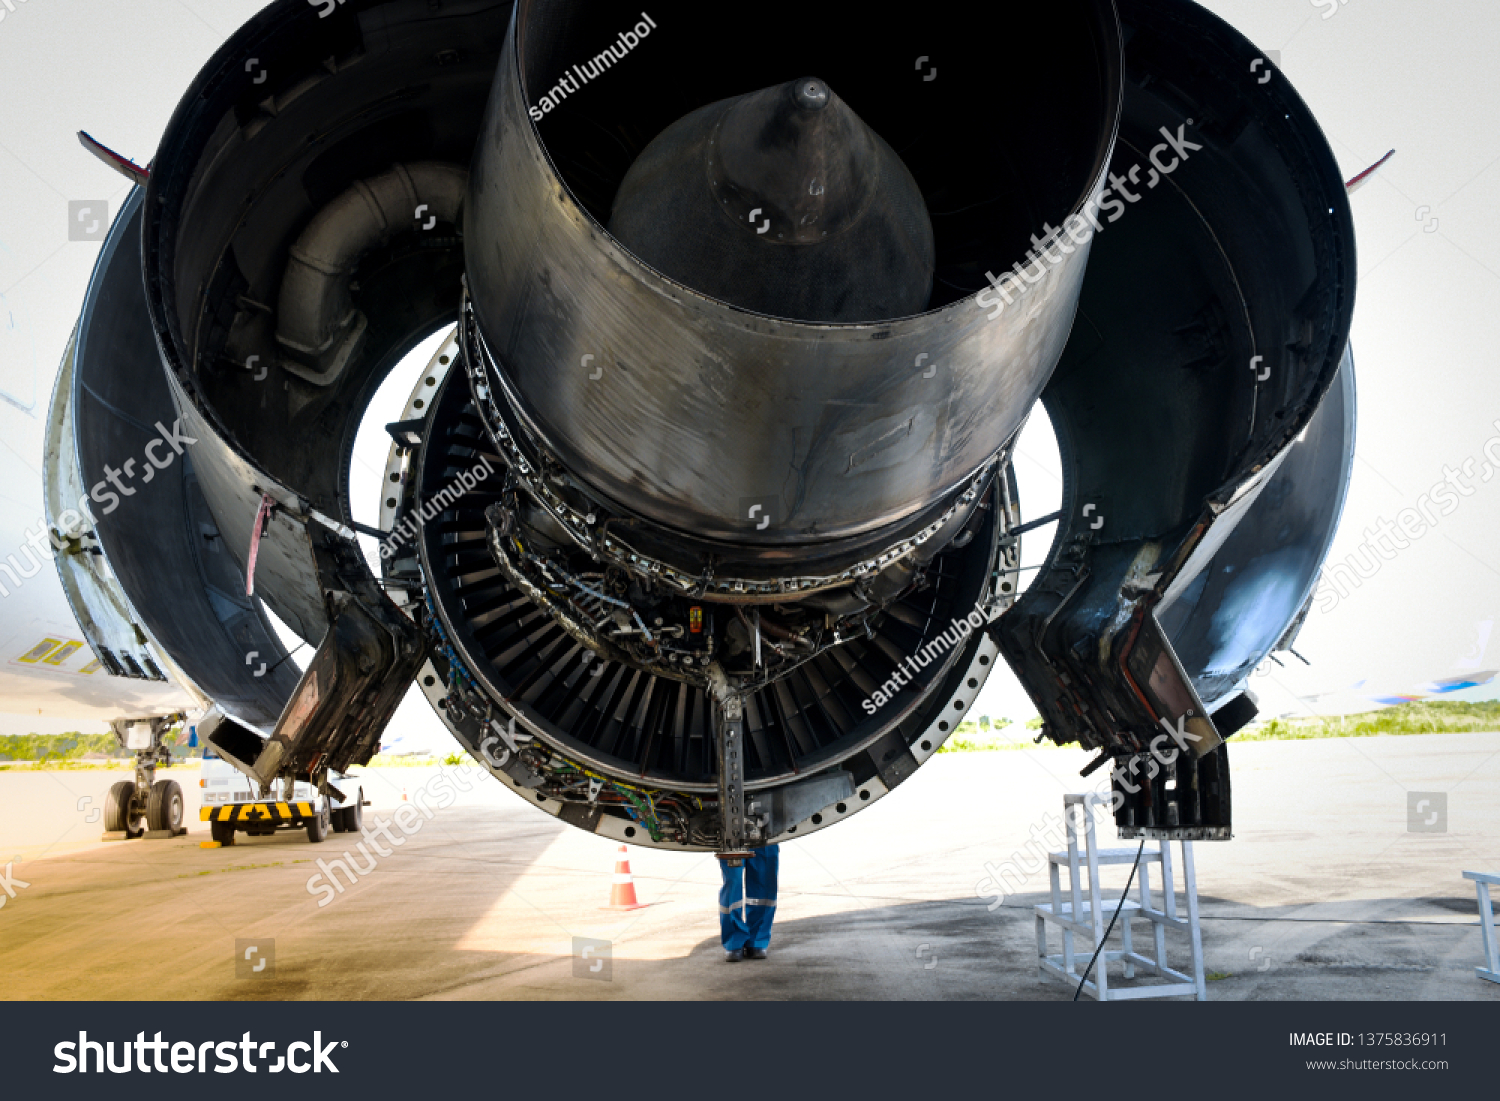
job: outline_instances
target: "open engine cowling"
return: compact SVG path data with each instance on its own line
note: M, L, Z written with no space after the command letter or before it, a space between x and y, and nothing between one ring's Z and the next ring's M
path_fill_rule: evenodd
M1262 84L1245 39L1187 0L1088 0L905 12L899 29L840 6L793 9L797 34L764 50L722 41L685 4L352 0L329 9L280 0L229 39L188 90L95 278L145 294L109 368L168 402L189 436L192 494L148 538L196 549L209 522L236 576L320 653L294 687L284 673L233 699L238 638L265 627L207 600L215 645L159 640L231 718L214 736L262 783L367 761L400 696L415 679L454 735L520 796L582 828L638 843L732 853L820 828L878 799L913 773L954 731L1002 654L1035 698L1052 739L1089 746L1115 768L1123 830L1219 839L1231 832L1226 739L1253 714L1244 678L1299 623L1340 509L1352 439L1353 228L1336 164L1308 111L1279 74ZM347 493L352 440L374 388L421 338L451 327L392 432L379 578L360 554ZM1022 510L1008 462L1017 434L1041 402L1057 430L1067 486L1051 558L1019 601ZM1129 779L1165 725L1186 747L1160 778ZM132 602L161 609L172 595L136 572L119 577ZM148 533L118 522L101 542L123 561Z

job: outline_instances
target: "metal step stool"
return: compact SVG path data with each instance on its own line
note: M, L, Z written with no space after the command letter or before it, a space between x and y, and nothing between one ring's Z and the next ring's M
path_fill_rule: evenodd
M1464 871L1463 878L1475 881L1486 966L1475 968L1478 976L1491 982L1500 983L1500 949L1497 945L1497 937L1490 890L1490 886L1500 886L1500 875L1480 872Z
M1187 917L1179 918L1170 842L1158 842L1143 849L1136 878L1137 898L1125 900L1117 924L1121 937L1121 949L1100 951L1091 980L1082 982L1082 992L1099 1001L1189 996L1206 1001L1196 882L1191 841L1180 841ZM1135 861L1136 849L1098 849L1094 809L1110 802L1108 794L1068 794L1063 799L1068 851L1048 854L1052 903L1035 906L1040 981L1057 980L1077 989L1083 977L1078 971L1079 955L1084 968L1103 939L1119 899L1104 898L1099 868L1109 865L1130 865ZM1192 977L1166 966L1166 933L1169 929L1189 937ZM1164 981L1152 984L1110 989L1107 964L1121 962L1125 979L1134 978L1138 967ZM1155 958L1147 958L1134 950L1132 924L1136 920L1150 921ZM1150 866L1160 867L1163 909L1155 908L1150 880ZM1049 955L1047 929L1049 922L1062 930L1062 953ZM1059 874L1065 866L1069 872L1069 901L1064 902ZM1079 816L1083 819L1083 846L1079 845Z

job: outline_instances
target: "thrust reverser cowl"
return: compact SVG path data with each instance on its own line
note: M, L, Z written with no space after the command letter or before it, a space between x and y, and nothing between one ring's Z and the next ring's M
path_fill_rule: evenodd
M1065 92L1042 92L975 142L963 112L993 96L993 67L975 58L927 86L918 72L899 87L873 71L836 31L848 21L834 12L810 20L774 66L755 50L707 53L689 17L654 13L660 29L536 124L527 109L615 30L616 9L535 1L519 5L476 147L464 217L465 272L493 388L514 428L539 456L550 456L608 510L735 554L776 552L784 570L849 541L874 553L929 524L1018 430L1061 354L1073 321L1089 249L1081 246L1047 269L1021 305L994 319L977 301L988 271L1003 272L1024 259L1032 235L1081 211L1103 186L1121 106L1118 18L1111 2L1069 2L1026 17L1038 40L1071 44L1049 63ZM815 74L849 104L847 118L900 150L933 217L934 309L890 320L806 321L756 313L656 270L605 230L611 203L635 157L605 171L602 133L656 136L695 111L742 96L738 110L761 110L760 97L774 97L780 64ZM1045 87L1024 39L998 36L990 59ZM754 297L755 285L724 261L716 286ZM975 29L956 22L940 33L957 56ZM885 191L899 214L899 186L875 180L872 201ZM869 273L861 265L841 275L852 287ZM852 233L875 215L848 212ZM998 17L983 16L980 31L999 30ZM909 211L894 224L920 223ZM919 240L902 245L921 258Z
M1111 0L906 9L898 29L836 5L803 6L791 28L753 20L728 40L685 0L655 0L649 34L590 64L641 12L606 0L454 3L350 0L325 13L301 0L274 0L224 44L186 92L157 149L138 233L117 226L113 242L140 241L146 312L109 288L131 282L130 256L107 249L79 327L80 358L114 313L127 340L106 364L116 385L167 396L195 444L179 465L207 507L167 523L122 504L97 546L145 624L194 619L158 640L199 685L257 680L213 591L237 588L256 547L255 594L321 651L276 724L279 775L367 757L426 646L433 655L416 680L460 742L531 805L612 840L693 848L804 837L881 799L939 749L972 705L1004 651L1047 719L1047 736L1105 751L1099 761L1145 779L1150 741L1206 703L1221 736L1249 717L1237 681L1283 636L1324 552L1345 483L1348 422L1325 400L1347 340L1356 265L1342 175L1305 105L1248 41L1189 0L1121 0L1128 64ZM934 226L928 312L835 324L754 311L648 265L605 229L624 178L653 140L692 112L777 86L814 73L901 157ZM1042 384L1065 466L1063 521L1052 557L1016 606L1021 518L1012 479L988 477L971 512L912 554L891 545L941 512L1019 423ZM349 452L370 393L418 339L456 319L462 327L421 376L388 468L381 523L398 546L378 586L347 529ZM1121 829L1177 838L1229 836L1228 750L1222 746L1122 790ZM1004 273L1110 184L1081 299L1083 249L1047 250L992 321L985 272ZM368 323L336 371L293 370L298 317L342 322L348 302ZM296 290L299 245L312 239L346 258L323 310ZM228 579L118 567L158 562L164 538L190 560L222 551ZM80 481L139 452L138 441L76 440ZM382 668L349 603L374 611L406 656ZM414 191L369 222L348 199L395 177ZM879 572L801 586L854 545ZM707 550L709 568L672 593L654 566ZM547 521L548 494L579 500L583 540ZM543 469L515 450L491 454L503 416L506 439L559 457ZM1285 449L1337 419L1303 472ZM765 182L737 199L808 213ZM455 477L483 460L490 475L455 498ZM448 180L473 167L461 220ZM650 537L647 565L617 549ZM542 120L533 128L529 107L558 87ZM53 411L87 433L84 407ZM1078 299L1079 321L1054 371Z
M621 183L608 229L631 252L670 278L732 305L768 315L805 321L858 323L920 314L928 306L934 261L933 229L919 188L900 158L821 80L806 78L700 108L666 129L638 157Z

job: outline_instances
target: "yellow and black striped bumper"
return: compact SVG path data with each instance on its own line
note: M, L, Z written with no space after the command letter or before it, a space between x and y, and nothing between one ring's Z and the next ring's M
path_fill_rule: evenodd
M230 804L216 807L204 806L200 812L200 821L234 822L241 824L279 824L315 817L314 804L307 802L252 802L254 803Z

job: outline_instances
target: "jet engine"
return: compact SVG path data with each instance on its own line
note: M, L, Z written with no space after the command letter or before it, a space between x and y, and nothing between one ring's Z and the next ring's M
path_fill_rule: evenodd
M577 827L633 843L734 854L815 831L864 808L910 777L951 736L1000 659L1017 673L1045 719L1041 736L1086 747L1113 772L1118 826L1128 836L1223 839L1231 834L1228 739L1256 714L1246 677L1295 636L1337 520L1352 455L1354 244L1346 191L1324 137L1287 80L1242 36L1188 0L1070 0L902 10L899 23L855 5L769 6L733 33L704 21L702 5L524 0L277 0L226 41L186 93L138 186L103 251L56 402L73 403L73 446L53 476L86 486L159 421L184 441L182 459L112 515L84 516L79 535L97 554L60 558L65 580L106 560L125 614L217 708L210 741L264 787L368 761L400 697L415 680L456 738L518 795ZM347 489L354 436L375 388L414 346L437 331L449 332L394 424L378 528L355 523ZM1019 432L1043 406L1057 435L1066 485L1057 515L1027 516L1009 463ZM260 601L318 651L300 678L270 635ZM1058 533L1036 577L1022 577L1019 539L1053 519ZM357 533L381 540L378 572L359 551Z

